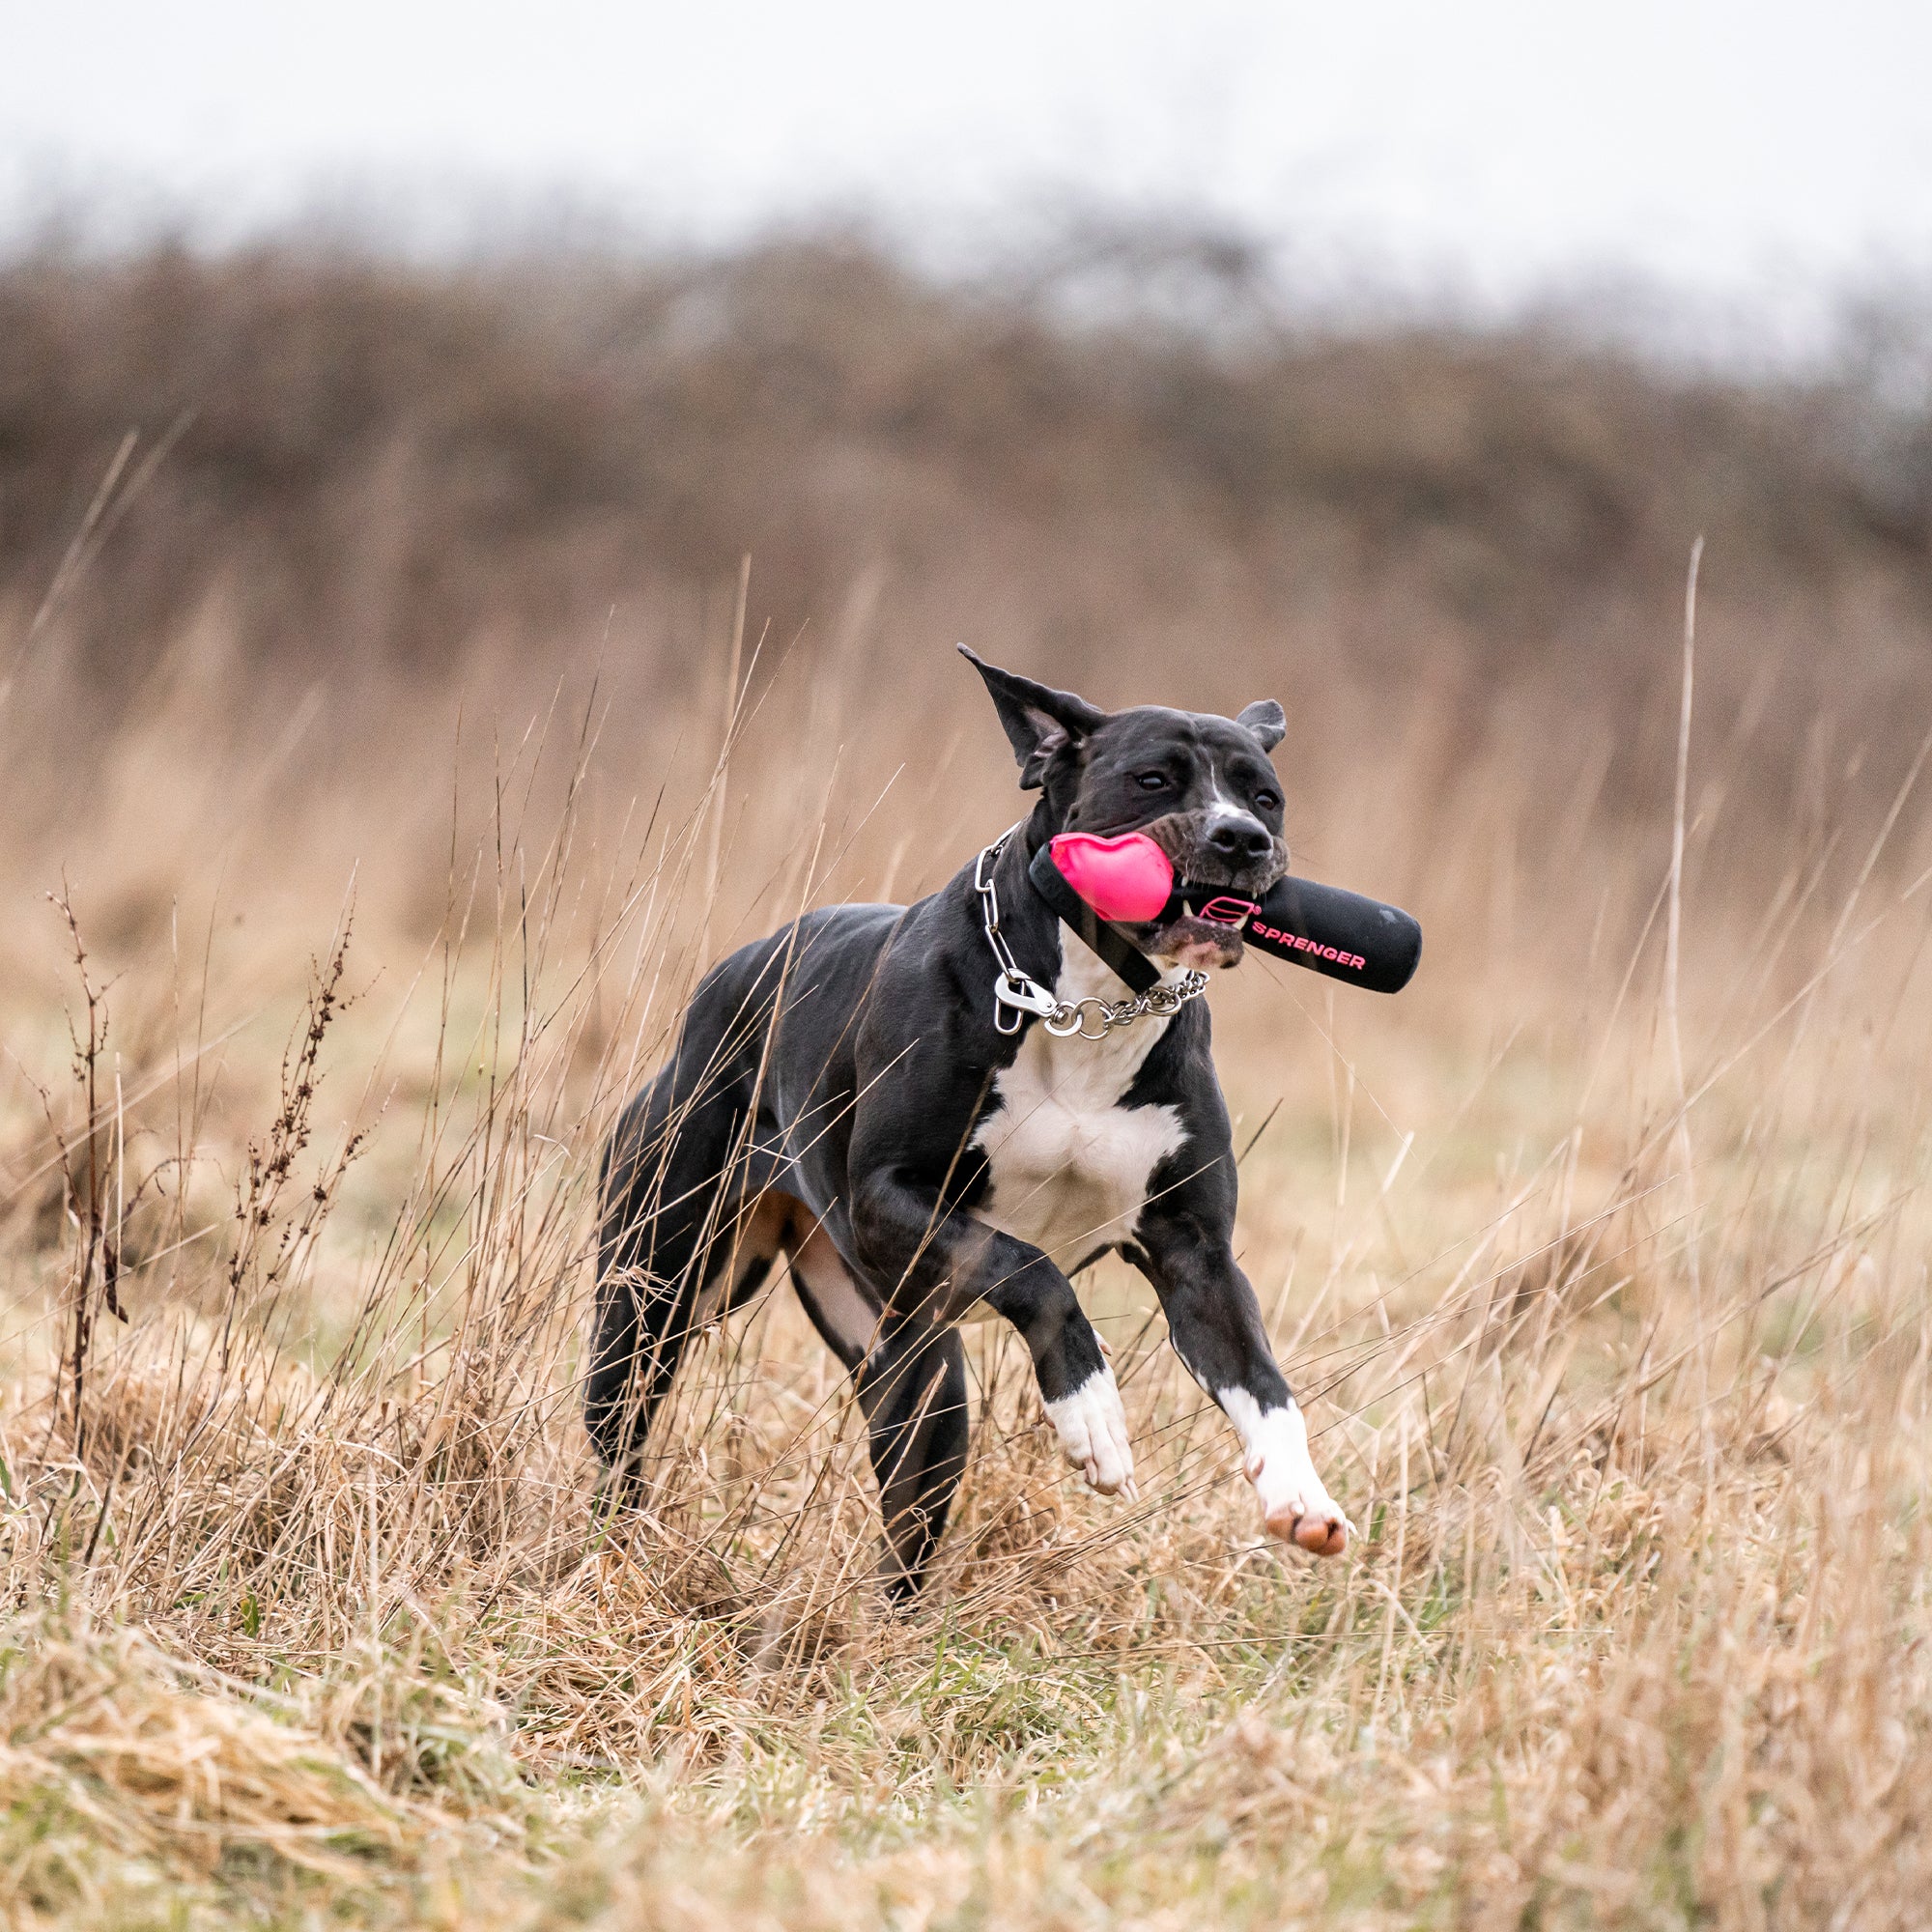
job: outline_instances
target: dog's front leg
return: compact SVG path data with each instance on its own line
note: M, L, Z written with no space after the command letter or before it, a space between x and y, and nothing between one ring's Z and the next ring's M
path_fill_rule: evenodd
M1157 1291L1169 1324L1171 1341L1186 1369L1231 1419L1244 1446L1246 1473L1256 1489L1268 1531L1316 1555L1333 1555L1346 1549L1350 1529L1347 1517L1325 1489L1309 1453L1306 1422L1274 1359L1251 1285L1236 1263L1227 1234L1187 1214L1145 1215L1137 1232L1138 1261Z
M906 1317L951 1323L981 1300L1013 1324L1029 1350L1046 1411L1066 1456L1100 1492L1135 1495L1130 1441L1119 1389L1102 1347L1066 1276L1038 1249L943 1204L939 1189L895 1169L875 1170L855 1192L851 1225L860 1259L894 1309Z
M1004 1235L994 1236L1031 1258L1013 1275L998 1280L982 1297L1014 1326L1028 1345L1048 1418L1054 1425L1063 1452L1097 1492L1137 1499L1129 1434L1117 1381L1098 1338L1066 1277L1041 1252Z

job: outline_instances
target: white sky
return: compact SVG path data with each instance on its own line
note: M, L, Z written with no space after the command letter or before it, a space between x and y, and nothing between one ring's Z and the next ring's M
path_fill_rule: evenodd
M968 8L885 0L596 5L584 0L334 0L327 8L267 0L0 0L0 224L17 229L51 194L188 216L214 238L245 233L319 203L461 214L470 231L554 198L686 236L720 237L828 207L882 212L940 238L997 228L996 211L1066 190L1131 206L1195 204L1405 283L1510 298L1550 282L1630 272L1713 301L1812 299L1848 280L1932 267L1932 12L1927 0L1449 0L979 1Z

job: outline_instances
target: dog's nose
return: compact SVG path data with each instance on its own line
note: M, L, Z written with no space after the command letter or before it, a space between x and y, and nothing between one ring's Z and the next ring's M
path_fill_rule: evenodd
M1208 834L1208 842L1211 850L1220 858L1232 864L1258 862L1268 857L1272 849L1272 835L1258 821L1242 813L1222 818Z

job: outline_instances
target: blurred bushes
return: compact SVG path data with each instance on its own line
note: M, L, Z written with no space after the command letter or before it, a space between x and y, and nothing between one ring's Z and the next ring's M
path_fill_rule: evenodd
M1239 252L1160 242L1047 259L968 282L935 283L863 242L830 236L703 261L526 260L439 270L291 244L213 260L169 250L109 263L43 253L0 271L0 597L34 610L126 432L179 439L119 521L66 611L80 660L124 692L194 611L217 595L250 660L315 670L380 663L436 676L486 634L536 653L635 597L719 583L754 555L757 609L781 634L835 611L867 572L887 586L887 632L928 648L966 633L1069 679L1130 665L1144 686L1179 639L1306 686L1340 668L1368 690L1433 680L1485 715L1496 691L1566 692L1623 734L1641 718L1671 652L1689 542L1706 532L1716 695L1771 725L1795 758L1821 706L1881 736L1932 710L1932 428L1923 386L1852 378L1781 384L1674 375L1549 326L1492 332L1409 327L1338 334L1281 313ZM1179 274L1189 300L1124 310L1111 298Z

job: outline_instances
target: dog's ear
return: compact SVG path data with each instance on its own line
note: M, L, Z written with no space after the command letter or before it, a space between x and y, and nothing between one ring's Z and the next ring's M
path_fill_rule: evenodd
M1274 699L1262 699L1249 704L1238 713L1236 722L1249 730L1260 740L1264 750L1271 751L1282 741L1286 731L1286 717L1282 706Z
M1107 714L1074 694L1059 691L987 664L961 642L957 649L979 671L992 696L998 716L1021 768L1020 783L1023 789L1039 788L1051 756L1065 745L1087 738L1105 721Z

